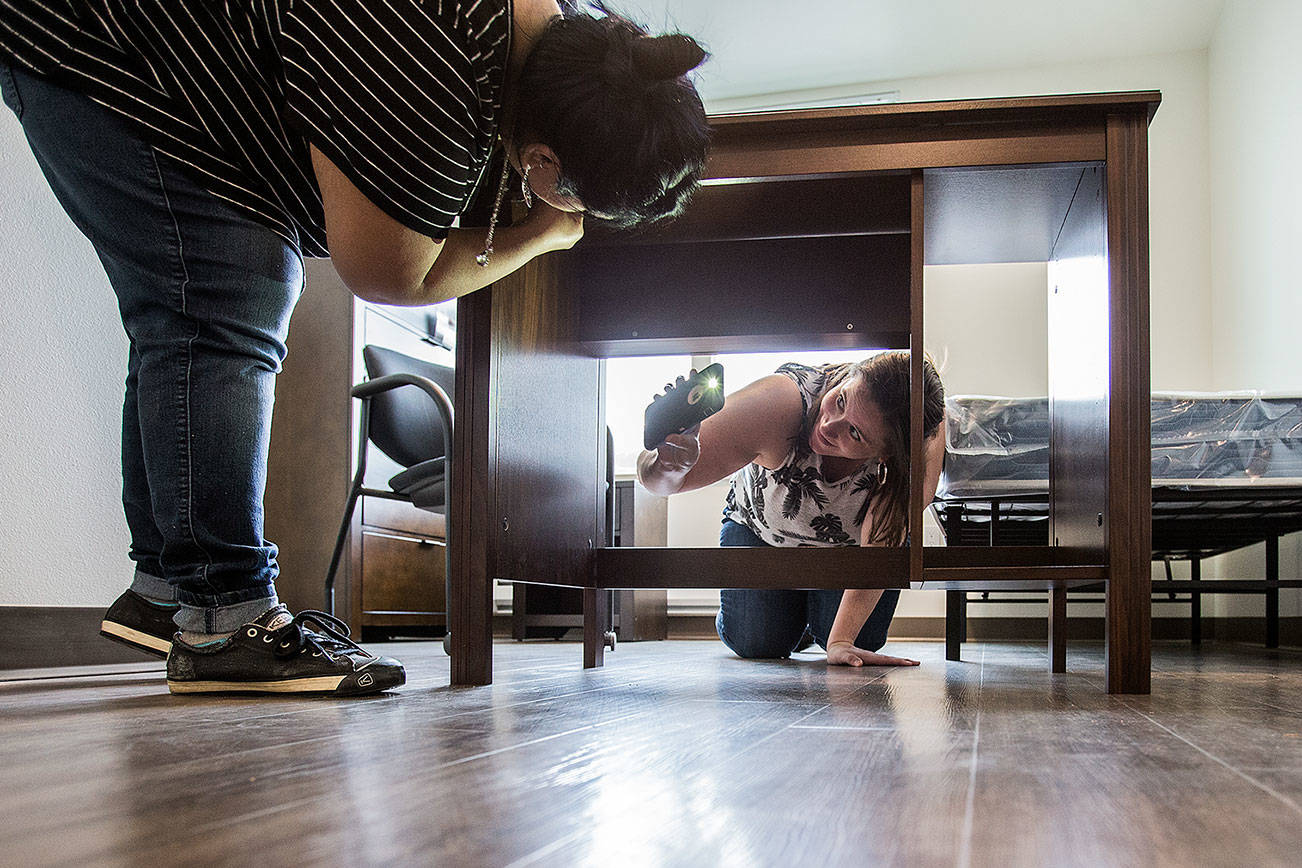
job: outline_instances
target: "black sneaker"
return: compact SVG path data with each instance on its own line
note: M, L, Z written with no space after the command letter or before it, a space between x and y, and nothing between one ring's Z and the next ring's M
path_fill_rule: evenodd
M172 646L172 638L177 629L173 619L178 607L174 604L161 604L152 602L128 589L107 610L101 623L100 635L160 658L166 658Z
M405 672L401 663L389 657L373 657L348 638L350 629L342 621L324 612L306 610L293 617L284 606L276 606L223 640L200 646L189 645L180 633L175 637L167 664L167 683L171 693L245 692L296 693L327 693L350 696L375 693L405 684Z

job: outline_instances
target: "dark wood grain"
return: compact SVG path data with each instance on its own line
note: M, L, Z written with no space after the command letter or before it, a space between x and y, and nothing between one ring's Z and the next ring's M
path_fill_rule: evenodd
M1048 590L1106 578L1120 586L1109 605L1114 690L1142 691L1147 663L1146 590L1137 584L1137 537L1116 536L1124 522L1147 518L1135 502L1150 492L1132 455L1109 461L1123 439L1136 451L1139 376L1147 388L1147 219L1146 126L1161 98L1153 92L913 104L718 117L706 179L742 186L774 182L790 186L709 193L721 219L702 218L657 242L654 233L626 243L611 238L553 259L567 263L559 278L550 264L534 263L524 295L501 300L492 363L511 370L492 374L498 518L511 527L522 503L535 522L542 498L554 495L570 505L554 538L525 532L526 543L506 542L512 531L497 531L504 556L493 562L500 575L587 588L788 587L809 584L802 574L818 557L842 567L836 585L974 587L1010 583ZM924 177L918 170L1083 164L1082 178L1108 181L1106 233L1101 189L1081 212L1079 234L1102 275L1088 277L1083 297L1104 315L1088 329L1087 368L1100 384L1059 380L1062 407L1080 399L1083 416L1103 423L1053 445L1060 458L1080 449L1081 461L1101 473L1082 499L1061 485L1055 492L1066 504L1055 548L1087 551L984 561L931 555L919 546L878 557L903 559L869 565L845 553L819 554L787 564L781 552L722 556L715 550L603 550L586 559L570 522L598 521L600 509L583 505L599 467L600 446L588 461L589 435L582 396L589 378L576 356L790 348L806 337L819 347L886 342L847 314L845 326L829 326L824 307L841 317L844 307L821 296L819 286L847 287L863 303L874 287L846 276L846 264L862 267L868 259L852 252L873 243L907 240L908 290L898 290L907 327L892 326L890 342L921 350L921 263L925 262ZM893 210L873 220L841 208L824 221L807 215L789 222L768 215L749 231L736 203L770 201L825 188L839 176L852 185L881 172L884 184L910 170L909 236L875 234L893 221ZM534 405L525 391L549 370L573 370L578 456L555 473L517 445ZM555 433L544 438L554 458L572 438ZM916 523L921 500L916 484L910 495L910 524ZM1060 204L1061 184L1048 184L1048 199ZM910 410L917 436L920 401L916 393ZM778 327L764 319L778 309L786 314ZM788 298L798 291L806 305L792 309ZM1089 505L1106 484L1106 504ZM1069 243L1054 255L1070 261ZM591 465L570 478L568 468ZM546 323L529 319L546 310ZM917 461L920 439L909 447Z
M958 100L943 100L897 103L882 103L858 106L727 113L712 116L711 122L716 134L715 144L723 144L749 134L764 136L824 129L847 130L915 124L924 125L956 125L967 122L1011 122L1059 121L1079 117L1097 118L1118 110L1145 112L1150 121L1162 97L1159 91L1132 91L1044 95Z
M564 291L550 258L535 261L493 286L493 443L495 450L495 534L497 538L494 578L572 585L590 584L592 552L604 537L604 420L601 416L601 362L573 349L578 315L575 293Z
M711 178L749 179L809 176L848 172L976 166L1069 163L1104 159L1106 149L1102 116L1070 122L1030 124L977 122L966 125L877 127L775 134L767 140L755 130L749 138L730 141L718 134L706 170Z
M1102 160L1106 155L1105 119L1111 111L1126 111L1151 118L1161 98L1157 92L1121 93L889 104L844 108L734 114L712 117L714 136L706 174L710 178L747 179L862 171L992 165L1011 165Z
M364 551L362 574L362 621L364 625L374 623L368 616L381 614L404 613L427 615L431 625L444 623L445 569L445 543L400 535L364 531L361 538Z
M497 539L494 490L495 454L491 449L493 420L490 412L493 288L486 288L459 299L454 408L456 423L453 436L454 484L450 499L448 540L452 570L449 614L452 639L451 681L453 685L484 685L492 682L492 574Z
M668 223L630 233L605 230L598 224L585 231L583 243L575 252L599 246L628 246L650 244L829 237L874 234L904 234L909 232L909 174L902 172L879 172L866 174L782 179L760 184L706 184L694 194L684 213Z
M925 227L925 185L923 171L915 170L911 176L910 293L910 366L909 453L908 508L906 523L908 530L909 578L914 583L923 581L923 492L925 476L924 417L925 384L924 299Z
M945 592L946 602L945 627L945 659L952 661L957 661L961 659L961 645L965 641L966 623L966 591L950 590Z
M590 353L608 356L646 352L708 353L733 345L742 336L753 346L769 346L782 335L793 335L820 345L846 343L863 347L899 347L907 336L909 321L909 235L891 234L746 241L687 242L578 248L562 258L560 281L576 295L581 316L576 323L576 337Z
M907 547L849 547L755 548L680 547L668 548L611 548L598 550L595 563L595 586L607 588L707 588L730 587L775 588L904 588L910 585L910 551ZM1060 582L1078 584L1102 580L1106 574L1096 555L1075 549L1033 546L969 547L917 547L922 555L922 588L945 587L947 583L976 590L1028 581L1027 587L1051 587Z
M610 592L586 587L582 592L583 596L583 668L600 667L604 665L605 642L606 634L611 628L610 619Z
M1108 690L1113 693L1149 693L1151 629L1150 614L1152 522L1149 297L1147 118L1142 112L1108 116L1107 209L1110 346L1107 525L1109 569L1106 603Z

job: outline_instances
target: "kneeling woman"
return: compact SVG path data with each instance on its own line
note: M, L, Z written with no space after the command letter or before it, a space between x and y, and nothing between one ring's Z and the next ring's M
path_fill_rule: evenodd
M694 430L669 437L654 450L642 452L638 464L638 480L651 491L663 495L698 489L733 474L719 542L724 546L904 545L907 530L910 382L908 353L888 352L854 363L807 366L792 363L728 396L725 407ZM724 589L716 626L721 640L740 657L781 658L807 646L810 638L827 651L828 665L916 665L916 661L876 654L883 645L900 593L896 590L790 590ZM943 458L944 389L931 360L924 365L924 504L934 497Z

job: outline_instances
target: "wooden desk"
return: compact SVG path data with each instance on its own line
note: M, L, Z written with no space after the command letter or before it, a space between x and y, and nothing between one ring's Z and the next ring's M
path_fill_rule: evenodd
M1150 554L1147 128L1161 95L1145 92L926 103L717 116L706 184L686 215L668 228L629 237L591 235L572 251L541 258L506 280L459 300L455 455L461 480L452 501L452 683L490 684L492 578L583 587L587 606L585 666L600 665L603 607L595 604L608 589L638 587L784 587L798 574L804 587L1063 588L1086 582L1106 581L1108 692L1148 693L1150 680ZM859 347L912 349L913 383L922 381L923 264L1048 261L1052 546L1031 548L641 549L605 548L603 358L626 355ZM922 390L915 388L912 404L912 465L922 465ZM921 541L921 478L914 474L910 511L913 541Z

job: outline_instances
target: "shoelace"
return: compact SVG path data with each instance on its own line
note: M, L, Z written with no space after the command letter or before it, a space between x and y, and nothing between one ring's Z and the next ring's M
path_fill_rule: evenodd
M313 647L332 656L359 654L368 657L372 656L351 639L349 626L338 618L322 611L309 609L300 612L294 616L291 622L273 632L275 643L275 655L279 657L291 657L301 652L306 647ZM306 627L309 621L316 629Z

